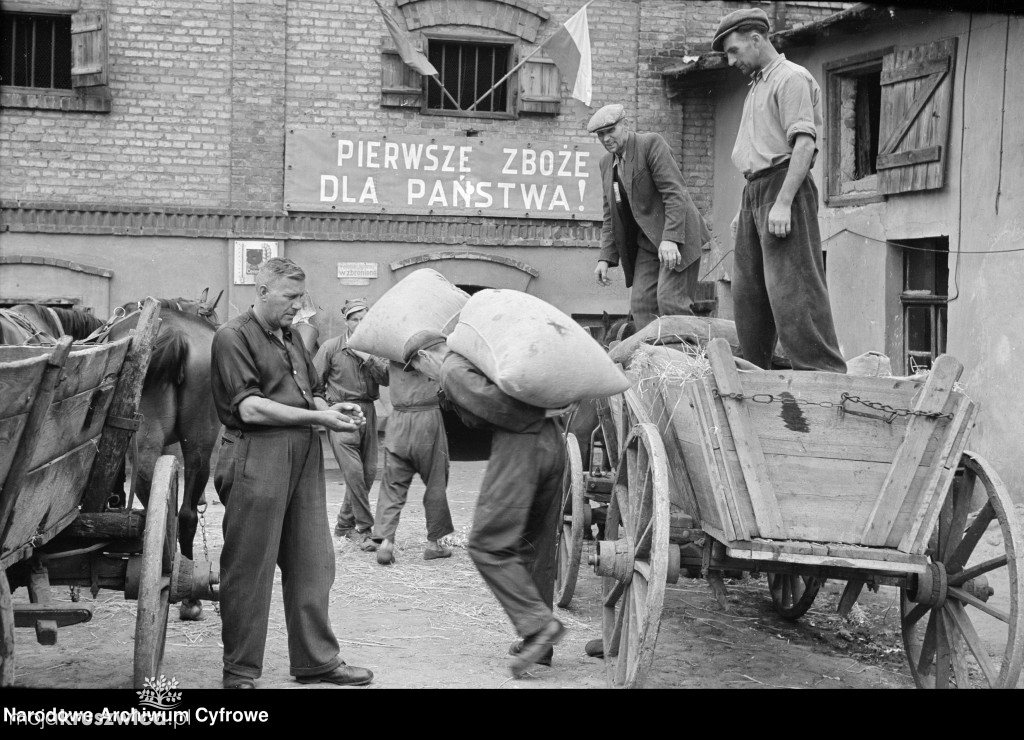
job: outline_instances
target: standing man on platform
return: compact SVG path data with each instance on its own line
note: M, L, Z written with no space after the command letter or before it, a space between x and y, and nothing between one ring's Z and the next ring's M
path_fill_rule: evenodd
M818 192L810 171L817 153L822 124L821 89L810 73L778 52L769 39L769 21L766 13L758 7L733 11L722 20L713 41L713 50L727 53L728 63L753 79L743 107L740 127L732 154L733 163L746 177L741 207L732 224L735 246L733 293L737 332L744 358L765 369L769 369L777 338L796 369L846 373L846 366L839 349L825 278L817 213Z
M702 247L711 240L710 232L687 192L681 173L665 140L657 133L637 133L628 129L624 107L615 103L599 109L588 122L587 130L595 134L609 153L600 162L604 200L604 219L599 260L595 272L599 285L609 285L608 268L621 265L627 287L631 287L630 310L638 331L661 315L693 315L692 305L696 295Z
M369 684L374 676L368 669L345 665L329 619L329 598L335 575L334 551L327 519L324 470L317 425L336 432L356 431L362 423L360 406L346 402L328 406L309 353L291 325L305 291L305 273L293 261L274 257L267 261L256 276L256 302L249 310L224 324L215 334L212 349L212 395L224 430L215 477L216 490L225 507L223 522L224 546L220 557L222 633L224 652L223 688L253 688L262 671L276 566L280 566L291 672L299 683Z
M349 432L328 432L331 448L344 478L346 490L345 497L337 517L335 535L349 539L366 551L375 551L376 545L371 538L374 518L370 508L369 493L376 477L378 454L377 416L374 401L380 397L379 386L389 384L388 361L349 349L346 343L370 307L364 299L347 300L341 310L346 322L347 333L328 340L317 353L314 362L318 378L325 383L328 402L346 402L358 404L367 423L358 430Z

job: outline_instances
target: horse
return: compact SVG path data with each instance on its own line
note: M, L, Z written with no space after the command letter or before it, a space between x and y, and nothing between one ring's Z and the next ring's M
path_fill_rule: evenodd
M36 303L22 303L0 311L0 332L3 344L53 345L61 335L69 335L74 340L82 340L88 337L98 328L104 325L103 321L85 311L48 306Z
M142 423L136 434L136 451L132 458L137 484L136 491L143 506L147 505L152 483L152 471L157 459L170 445L180 445L185 471L184 488L178 514L179 547L184 556L193 560L193 545L198 522L198 508L210 474L210 457L221 427L211 393L211 369L212 341L216 329L207 318L170 307L161 307L160 323L144 383L140 405ZM110 340L124 338L137 324L140 312L136 311L112 326L109 333ZM198 601L184 600L180 608L180 619L199 619L202 608Z
M208 301L209 286L202 293L198 299L187 299L183 297L155 299L160 303L161 309L172 309L183 312L193 314L205 319L215 327L219 326L220 322L215 310L218 303L223 294L223 288L212 303ZM141 309L142 301L124 303L120 308L128 315Z

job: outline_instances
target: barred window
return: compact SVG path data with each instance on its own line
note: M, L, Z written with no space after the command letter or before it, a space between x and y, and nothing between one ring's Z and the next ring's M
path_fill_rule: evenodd
M72 48L71 17L67 15L55 16L12 13L3 13L0 28L0 84L10 86L58 89L71 89Z
M511 78L504 80L488 95L480 100L489 89L510 71L513 54L512 45L480 42L471 42L429 38L427 57L438 71L440 85L433 79L426 80L426 112L483 117L511 117L513 109L510 91Z
M901 240L900 244L910 248L904 250L904 279L903 290L900 296L904 315L904 352L905 372L912 373L932 367L935 359L946 351L949 270L948 266L949 250L947 237Z

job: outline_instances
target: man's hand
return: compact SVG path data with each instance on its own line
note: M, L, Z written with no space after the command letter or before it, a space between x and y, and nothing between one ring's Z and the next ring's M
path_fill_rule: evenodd
M662 241L659 247L659 258L663 266L673 269L681 263L681 256L677 244L671 241Z
M351 404L337 404L329 409L316 412L318 417L318 422L323 426L330 430L335 432L358 431L365 422L361 415L357 417L351 417L338 410L338 407Z
M352 417L352 421L361 425L365 424L365 418L359 404L350 402L339 402L331 405L330 409Z
M784 204L777 200L769 212L768 228L770 233L779 238L787 238L791 231L791 206Z
M578 402L574 402L562 408L550 409L546 410L545 414L545 418L556 418L573 412L578 406Z
M598 262L594 272L596 276L597 282L602 287L610 285L611 282L607 275L609 267L609 262L602 260Z

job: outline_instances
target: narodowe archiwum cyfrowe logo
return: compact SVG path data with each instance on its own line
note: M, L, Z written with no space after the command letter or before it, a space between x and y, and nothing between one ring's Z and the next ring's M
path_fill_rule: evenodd
M169 679L162 675L158 677L146 678L144 682L144 688L138 691L140 705L156 709L174 709L180 704L182 692L177 691L178 685L177 679L173 677Z

